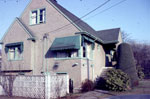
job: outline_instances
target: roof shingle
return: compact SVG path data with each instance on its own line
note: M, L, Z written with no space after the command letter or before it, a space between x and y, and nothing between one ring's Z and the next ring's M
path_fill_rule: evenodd
M114 42L118 43L115 41L118 41L118 39L120 28L108 29L109 30L96 31L90 26L85 22L70 12L56 2L56 0L48 0L56 7L64 14L75 24L82 30L81 32L85 31L96 37L99 37L97 38L101 40L105 43Z

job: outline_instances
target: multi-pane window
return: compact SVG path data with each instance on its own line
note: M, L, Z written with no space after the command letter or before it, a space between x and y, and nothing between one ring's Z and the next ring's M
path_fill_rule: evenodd
M39 9L31 11L30 22L31 25L43 23L45 23L45 19L46 15L45 12L45 8L41 9Z
M22 59L22 54L19 47L10 47L8 50L8 59L11 60L18 60Z
M9 43L5 45L5 53L7 54L8 58L8 60L21 60L22 59L23 47L23 42L17 42L15 43Z

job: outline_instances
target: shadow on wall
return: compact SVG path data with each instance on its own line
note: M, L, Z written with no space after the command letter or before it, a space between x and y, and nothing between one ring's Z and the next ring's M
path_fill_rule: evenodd
M54 52L49 49L51 48L49 48L45 55L45 58L54 58L55 57L55 53Z

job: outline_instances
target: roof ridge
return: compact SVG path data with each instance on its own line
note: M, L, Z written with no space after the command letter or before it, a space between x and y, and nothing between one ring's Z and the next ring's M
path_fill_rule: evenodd
M96 33L102 31L113 30L119 29L120 31L120 27L116 28L106 29L96 31Z
M56 0L46 0L49 1L56 7L65 15L76 25L80 28L81 28L83 32L84 31L88 32L92 34L94 34L95 30L89 25L84 21L72 13L62 6L56 2L54 1Z

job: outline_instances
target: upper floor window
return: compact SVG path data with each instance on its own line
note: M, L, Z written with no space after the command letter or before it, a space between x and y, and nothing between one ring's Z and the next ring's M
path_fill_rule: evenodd
M39 9L31 11L30 20L30 25L38 24L43 23L45 23L45 16L46 16L45 12L45 8L41 9Z

